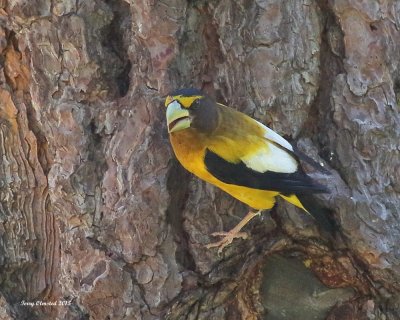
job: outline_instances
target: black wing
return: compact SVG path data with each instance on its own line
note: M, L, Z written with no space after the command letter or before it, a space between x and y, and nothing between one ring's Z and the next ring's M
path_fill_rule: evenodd
M316 183L309 177L303 173L299 172L291 173L280 173L269 171L262 173L253 170L249 168L242 162L236 164L228 162L215 153L207 149L205 156L205 164L208 172L224 183L237 185L256 189L276 191L285 194L298 194L321 193L328 192L328 190L323 186Z

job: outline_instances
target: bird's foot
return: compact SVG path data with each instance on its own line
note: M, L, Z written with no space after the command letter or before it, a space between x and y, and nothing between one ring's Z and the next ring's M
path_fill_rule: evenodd
M247 233L245 232L241 232L235 231L234 229L227 232L215 232L210 235L215 236L219 236L223 237L220 241L212 243L211 243L205 246L209 249L211 248L218 247L218 254L222 253L223 249L230 244L231 244L234 239L237 238L247 239L248 237Z

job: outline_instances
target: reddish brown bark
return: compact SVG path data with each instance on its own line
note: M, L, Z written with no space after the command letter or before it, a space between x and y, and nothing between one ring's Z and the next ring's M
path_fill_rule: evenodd
M0 317L6 319L161 319L288 319L313 317L317 319L399 319L400 167L399 67L400 35L400 7L397 1L294 1L187 1L103 0L28 1L4 0L0 2L0 294ZM203 246L213 240L208 234L232 227L248 209L227 195L184 172L171 153L165 126L163 100L169 90L192 85L265 123L289 139L331 172L329 176L304 168L333 192L313 199L339 226L332 239L322 236L311 219L293 207L283 203L246 227L251 239L234 243L220 256ZM39 302L65 305L30 305Z

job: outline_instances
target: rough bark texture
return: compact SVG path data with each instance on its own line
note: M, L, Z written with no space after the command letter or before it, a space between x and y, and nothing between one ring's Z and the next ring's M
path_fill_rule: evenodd
M400 126L399 106L400 84L400 2L395 0L282 0L161 1L139 0L0 0L0 319L235 319L400 319ZM332 190L313 199L339 226L332 239L322 236L311 219L292 206L280 202L277 208L250 223L246 230L252 235L248 241L236 241L221 256L203 246L212 240L209 233L231 228L248 209L227 195L184 172L171 153L165 126L163 99L170 89L191 86L200 87L221 101L257 118L291 140L331 172L329 176L304 168ZM66 303L66 305L29 305L37 303Z

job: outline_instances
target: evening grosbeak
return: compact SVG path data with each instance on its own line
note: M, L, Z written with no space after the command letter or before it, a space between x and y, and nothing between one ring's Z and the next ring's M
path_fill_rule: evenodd
M261 123L242 113L216 102L199 90L192 88L177 90L168 95L165 102L167 123L170 139L175 155L183 167L200 178L218 187L255 210L249 212L239 224L228 232L215 232L212 236L223 236L222 240L208 245L208 248L219 247L219 252L235 238L247 238L246 233L240 232L244 225L263 210L273 208L277 195L307 212L297 195L326 192L326 188L316 183L301 170L296 152L288 141Z

